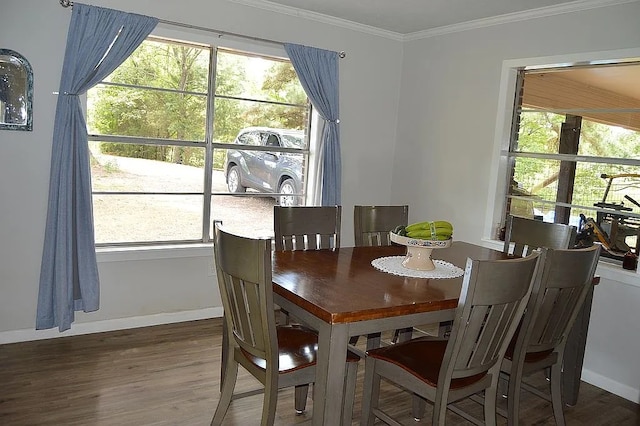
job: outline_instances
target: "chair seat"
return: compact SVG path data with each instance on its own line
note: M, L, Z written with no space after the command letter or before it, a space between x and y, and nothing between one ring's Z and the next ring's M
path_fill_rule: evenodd
M423 381L432 387L436 387L448 340L437 340L427 337L423 337L410 340L402 343L367 351L367 356L395 364ZM482 373L473 376L452 380L450 388L455 389L468 386L482 379L487 373Z
M283 325L277 327L277 332L279 351L279 372L282 373L293 371L315 365L316 359L318 341L318 337L316 332L300 325ZM242 351L247 358L258 367L262 369L266 369L266 360L252 355L245 351ZM348 350L347 362L358 362L361 358L356 354Z

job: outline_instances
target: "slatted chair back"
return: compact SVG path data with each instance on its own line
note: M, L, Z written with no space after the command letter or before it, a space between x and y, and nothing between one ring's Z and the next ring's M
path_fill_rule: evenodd
M507 220L505 235L504 252L512 254L516 256L524 256L532 251L543 247L557 249L566 249L574 244L577 230L574 226L562 224L551 223L515 216L509 216ZM511 245L513 245L513 251L511 251Z
M292 207L274 206L274 213L275 250L308 250L331 249L340 247L341 218L341 206L298 206Z
M385 246L392 245L388 234L399 225L408 225L408 205L391 206L383 205L356 205L354 208L354 230L355 246Z
M600 245L595 245L586 249L563 250L548 250L545 261L540 287L532 297L530 302L531 308L527 310L527 314L523 322L523 327L527 326L526 321L531 321L530 335L528 339L527 352L540 352L556 348L560 343L564 342L592 285L599 257Z
M522 316L531 291L539 255L534 253L527 257L518 259L488 261L468 260L463 286L457 310L438 383L444 385L454 379L486 373L499 364Z
M275 359L275 375L277 375L278 348L272 289L271 268L271 239L251 239L224 232L216 223L214 251L217 268L218 280L227 326L234 343L243 351L255 357L266 360L266 365L272 365Z

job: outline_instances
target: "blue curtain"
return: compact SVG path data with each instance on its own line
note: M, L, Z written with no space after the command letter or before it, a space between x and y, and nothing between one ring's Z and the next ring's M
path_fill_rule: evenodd
M80 310L90 312L99 309L99 282L96 259L92 207L91 182L87 131L79 96L106 77L125 60L156 26L158 19L114 10L74 3L67 41L56 111L53 136L48 207L38 297L36 329L58 327L60 332L69 329L74 319L74 312Z
M339 106L338 53L311 47L286 43L284 47L303 87L312 104L318 111L324 121L321 143L322 151L322 189L321 202L322 206L341 205L341 162L339 128Z

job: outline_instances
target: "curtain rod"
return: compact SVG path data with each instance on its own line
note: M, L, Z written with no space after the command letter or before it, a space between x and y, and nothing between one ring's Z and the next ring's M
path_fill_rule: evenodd
M185 28L199 30L203 31L216 33L222 36L229 36L247 39L254 41L270 43L271 44L284 45L284 43L279 41L244 35L236 33L224 31L217 30L205 27L198 26L172 21L162 19L158 19L160 23L177 26ZM73 7L73 2L69 0L59 0L60 5L65 8L69 7ZM339 58L345 58L347 54L343 51L338 52Z

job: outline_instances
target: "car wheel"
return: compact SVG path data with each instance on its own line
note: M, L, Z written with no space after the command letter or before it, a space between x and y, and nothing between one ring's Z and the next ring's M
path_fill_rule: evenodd
M283 181L280 187L278 192L282 194L278 199L279 205L285 207L298 205L298 196L294 195L296 192L295 184L293 179L289 178Z
M241 181L240 174L238 166L232 166L229 170L227 176L227 183L229 192L234 193L242 193L246 191L246 187L241 185Z

